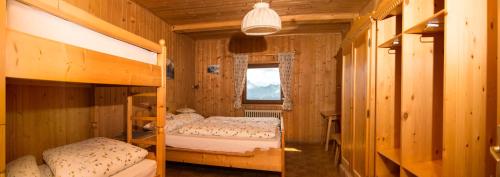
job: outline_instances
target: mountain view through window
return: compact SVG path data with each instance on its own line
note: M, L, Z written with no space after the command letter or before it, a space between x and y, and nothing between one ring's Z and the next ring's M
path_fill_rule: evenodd
M264 101L266 100L277 101L281 100L281 92L279 70L276 66L271 68L248 68L247 72L246 93L246 100L251 100Z

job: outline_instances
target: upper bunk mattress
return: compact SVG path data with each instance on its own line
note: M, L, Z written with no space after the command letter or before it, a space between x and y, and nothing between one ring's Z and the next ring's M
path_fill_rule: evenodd
M115 39L69 21L63 19L41 10L26 5L15 0L8 0L7 5L8 27L13 30L14 30L38 37L55 41L99 52L120 57L155 65L157 64L157 53L153 52L119 40Z

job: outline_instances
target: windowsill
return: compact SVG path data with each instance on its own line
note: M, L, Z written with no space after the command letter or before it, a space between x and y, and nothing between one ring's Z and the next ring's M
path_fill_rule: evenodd
M248 109L264 109L277 110L281 110L282 108L282 104L273 104L269 103L257 104L243 103L242 106L243 108Z

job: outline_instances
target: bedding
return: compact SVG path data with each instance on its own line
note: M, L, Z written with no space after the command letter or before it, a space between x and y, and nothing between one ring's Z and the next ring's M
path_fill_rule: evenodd
M51 172L50 167L45 164L38 166L39 170L40 170L41 174L42 177L54 177L53 173Z
M194 113L188 113L186 114L181 114L173 116L173 119L166 119L166 122L165 129L167 133L175 130L184 125L189 124L196 121L202 120L205 118L204 117L198 114ZM153 130L154 128L154 123L147 123L143 128L147 130Z
M156 161L148 159L145 159L140 162L119 172L118 173L111 176L112 177L154 177L156 174ZM50 167L45 164L38 166L42 175L42 177L54 177L53 173L51 172Z
M40 177L42 176L39 169L38 168L35 157L31 155L27 155L19 158L10 162L6 165L6 171L7 177Z
M43 152L43 158L55 176L60 177L85 176L88 177L92 176L99 177L109 176L116 173L141 161L145 158L148 152L141 148L116 140L100 137L98 137L67 145L47 150Z
M185 125L179 128L176 132L183 135L202 136L213 136L228 137L251 138L256 138L265 139L274 138L276 135L276 130L280 122L278 118L271 118L273 117L266 118L234 117L222 117L218 116L216 117L210 117L206 119L198 121L193 122Z
M111 176L112 177L152 177L156 176L156 167L157 169L156 161L148 159L145 159L140 162L134 165Z
M249 138L224 137L210 136L192 136L177 134L166 134L165 137L166 141L166 145L171 147L187 149L219 152L242 153L252 151L258 148L262 150L266 150L272 148L281 148L281 135L278 131L276 137L267 139Z

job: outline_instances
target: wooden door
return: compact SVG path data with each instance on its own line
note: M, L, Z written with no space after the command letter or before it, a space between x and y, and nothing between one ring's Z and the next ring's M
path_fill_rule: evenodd
M354 176L365 176L367 173L366 167L367 157L367 134L368 130L367 125L368 93L368 83L369 75L368 69L369 61L368 34L366 32L361 34L353 44L354 64L354 77L353 106L354 104L353 113L353 172Z
M352 45L343 46L343 72L342 76L343 80L342 89L342 112L341 125L342 155L342 162L344 170L350 173L352 168L352 145L353 131L352 120L353 118L352 113L353 107L352 103L353 99L353 83L354 85L353 70Z

